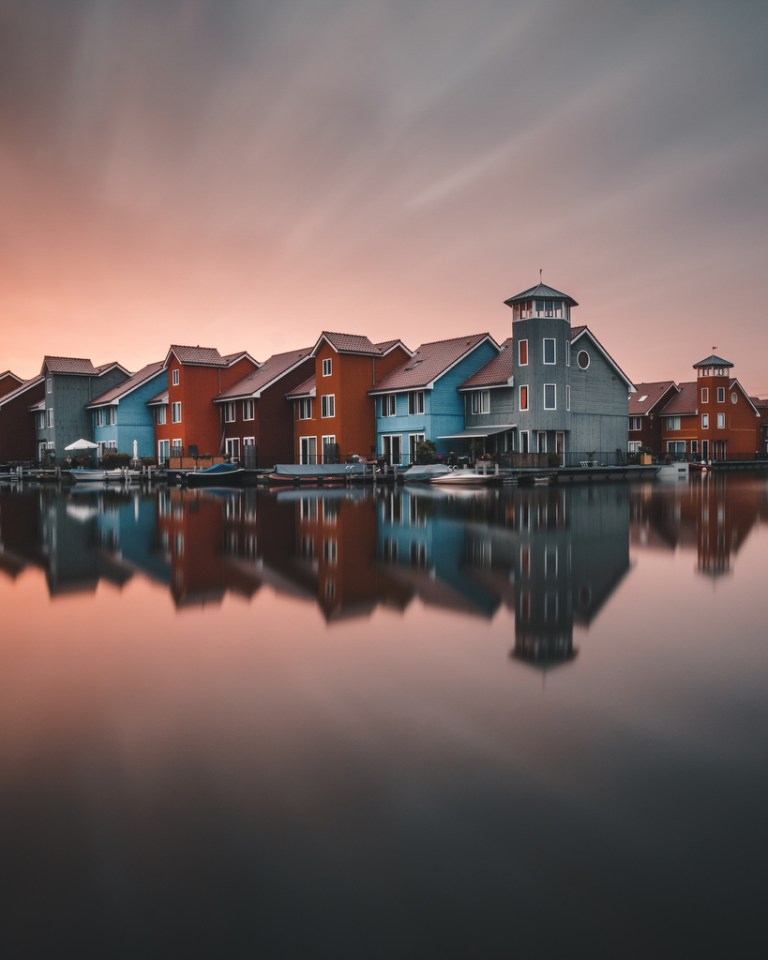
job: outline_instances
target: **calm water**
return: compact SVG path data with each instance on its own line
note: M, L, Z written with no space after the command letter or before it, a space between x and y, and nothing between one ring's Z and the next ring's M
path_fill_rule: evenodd
M596 485L442 495L430 489L370 492L232 492L0 489L0 860L4 882L0 944L4 956L253 957L749 957L763 953L768 758L768 478L712 475L686 484Z

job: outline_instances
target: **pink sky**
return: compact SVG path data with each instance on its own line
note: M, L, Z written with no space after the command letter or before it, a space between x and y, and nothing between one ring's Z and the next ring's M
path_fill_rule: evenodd
M45 353L118 361L132 369L164 357L171 342L215 346L223 353L246 349L258 359L313 343L323 329L365 334L375 341L400 336L409 344L487 330L500 340L510 334L511 318L502 300L543 278L579 301L573 323L587 323L633 380L692 379L692 364L717 348L750 393L768 395L766 246L768 145L765 4L750 1L678 0L602 3L595 0L443 0L361 0L360 4L188 0L110 5L93 0L9 0L0 7L0 365L26 377L38 373Z

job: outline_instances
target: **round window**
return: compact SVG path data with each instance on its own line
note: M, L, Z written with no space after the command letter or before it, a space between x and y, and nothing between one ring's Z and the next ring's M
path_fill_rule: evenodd
M732 404L736 404L738 399L737 394L735 391L731 393L731 400Z
M586 370L590 363L590 357L587 351L581 350L577 355L577 363L580 368Z

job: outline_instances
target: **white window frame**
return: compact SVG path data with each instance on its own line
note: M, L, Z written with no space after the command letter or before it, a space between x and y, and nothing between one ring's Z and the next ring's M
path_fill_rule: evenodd
M225 439L225 450L227 455L231 461L239 462L240 458L240 437L229 437Z
M680 416L671 416L667 418L667 429L671 431L674 430L681 430L681 420Z
M175 424L182 422L182 405L180 401L176 401L171 404L171 414L172 412L171 422Z
M162 405L157 408L156 413L156 423L159 425L165 425L167 421L167 405Z
M518 388L518 409L520 412L529 410L530 398L528 384L521 384ZM523 395L525 395L525 406L523 406Z
M425 411L425 392L422 390L409 393L409 415L423 415Z
M336 445L336 434L332 435L321 435L320 456L320 462L325 463L325 446Z
M518 366L527 366L529 361L528 338L518 341ZM525 354L525 358L523 361L523 351Z
M314 465L318 463L317 442L317 435L307 435L298 437L299 443L299 459L300 463Z
M424 433L413 433L408 435L408 439L409 461L412 465L416 463L416 447L417 443L424 441L426 438Z
M53 391L53 377L49 375L46 379L46 393L50 395Z
M571 355L570 342L566 339L564 349L565 363L566 367L570 367L571 363Z
M335 394L325 394L321 396L321 418L326 419L335 418Z
M701 429L705 430L709 429L709 414L704 412L701 416Z
M236 420L236 404L232 401L224 403L224 421L227 423L234 423Z
M570 384L567 384L565 388L566 394L566 411L571 411L571 389Z
M53 428L55 424L54 415L54 407L50 407L46 409L46 428Z
M255 402L253 398L242 400L242 411L243 421L253 421L255 418Z
M709 388L704 386L701 390L701 400L702 404L709 402Z
M166 462L170 456L171 443L169 439L159 439L158 442L157 451L158 463L162 464Z
M490 397L490 390L479 390L471 392L471 413L474 415L489 414L491 404Z
M557 361L556 356L556 338L546 337L542 341L542 360L544 365L556 365ZM551 351L552 359L547 359L548 345L551 345Z
M726 424L725 423L725 412L718 412L716 415L717 419L716 424L717 422L717 429L725 429Z
M322 377L330 377L332 374L332 358L324 358L322 361Z
M642 417L638 416L629 416L629 431L636 432L642 430Z
M312 398L300 398L298 401L298 420L312 420Z
M543 409L550 411L556 410L557 408L556 384L552 383L545 383L543 386ZM552 403L548 406L547 398L548 388L551 388L551 397Z
M392 417L396 416L396 394L388 394L381 397L381 417Z
M721 386L717 386L717 403L725 403L725 387Z
M179 368L174 368L172 371L172 386L178 386L180 382L180 373Z

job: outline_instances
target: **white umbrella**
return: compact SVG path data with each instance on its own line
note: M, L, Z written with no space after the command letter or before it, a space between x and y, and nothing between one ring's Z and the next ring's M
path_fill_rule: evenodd
M133 460L136 461L138 460L138 441L134 438L133 445Z
M65 447L66 452L67 451L90 450L98 448L98 444L83 438L79 438L79 439L70 444Z

